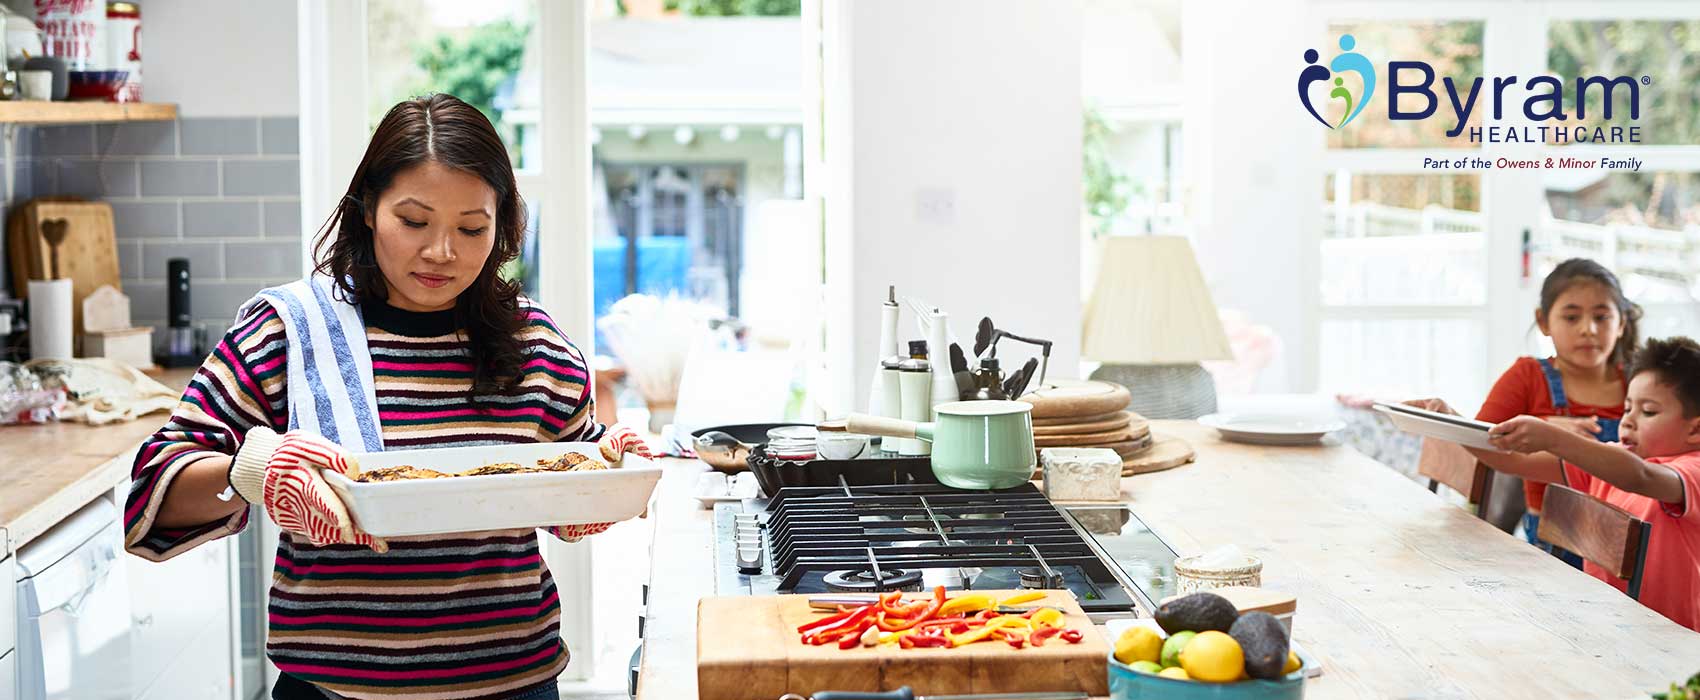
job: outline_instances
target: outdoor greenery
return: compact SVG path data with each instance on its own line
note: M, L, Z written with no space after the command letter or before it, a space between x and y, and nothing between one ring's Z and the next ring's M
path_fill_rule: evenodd
M1131 179L1110 155L1109 141L1115 129L1096 108L1087 107L1083 116L1083 158L1084 196L1086 211L1091 221L1093 235L1098 236L1109 232L1115 218L1127 209L1135 189Z
M428 77L417 92L437 91L452 94L476 107L495 123L499 120L499 112L494 103L501 86L518 73L524 54L528 28L506 18L476 26L468 32L457 35L441 33L417 46L414 53L415 61Z
M698 16L798 16L801 12L801 0L666 0L665 7L669 10L675 10L687 15Z

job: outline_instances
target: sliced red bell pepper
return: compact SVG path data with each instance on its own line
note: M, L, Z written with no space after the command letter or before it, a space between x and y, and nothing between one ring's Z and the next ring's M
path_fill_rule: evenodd
M1042 646L1046 640L1063 632L1063 628L1057 627L1039 627L1030 635L1029 640L1034 647L1038 647Z
M841 607L841 611L799 626L796 631L800 634L805 634L811 630L822 628L843 620L851 616L856 610L846 610Z
M862 636L872 625L871 621L865 620L854 633L846 635L838 639L838 649L850 649L858 647L862 645Z
M1079 630L1067 629L1062 632L1060 636L1064 640L1072 644L1079 644L1083 639L1083 635Z
M848 617L824 627L815 629L803 635L803 641L816 645L820 645L841 639L843 635L853 631L859 633L862 627L862 623L871 619L876 611L876 606L869 605L852 612Z
M882 614L877 618L876 623L882 631L893 632L907 630L933 617L945 601L945 587L941 585L936 587L934 598L927 603L927 607L919 614L903 619L894 620Z
M942 635L924 634L917 634L910 637L913 641L913 646L918 647L947 647L951 645L950 641Z

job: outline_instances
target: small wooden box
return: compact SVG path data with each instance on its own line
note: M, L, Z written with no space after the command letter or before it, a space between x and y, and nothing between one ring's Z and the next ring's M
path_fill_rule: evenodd
M83 335L83 356L91 358L106 358L116 360L140 369L145 369L153 366L152 353L152 327L132 327L123 329L89 332Z

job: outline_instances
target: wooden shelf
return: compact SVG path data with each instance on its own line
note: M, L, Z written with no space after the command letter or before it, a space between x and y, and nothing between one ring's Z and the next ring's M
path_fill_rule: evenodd
M164 103L57 102L39 101L0 101L0 124L34 124L38 125L104 123L136 121L164 121L176 119L178 110L176 104Z

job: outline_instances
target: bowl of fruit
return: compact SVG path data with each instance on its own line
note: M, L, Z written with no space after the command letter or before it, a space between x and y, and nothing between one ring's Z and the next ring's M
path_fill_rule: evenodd
M1200 592L1169 600L1159 608L1153 621L1137 620L1115 635L1114 651L1108 665L1110 694L1114 700L1141 700L1159 698L1170 700L1302 699L1307 663L1292 648L1287 630L1274 616L1264 612L1240 613L1232 602L1214 593Z

